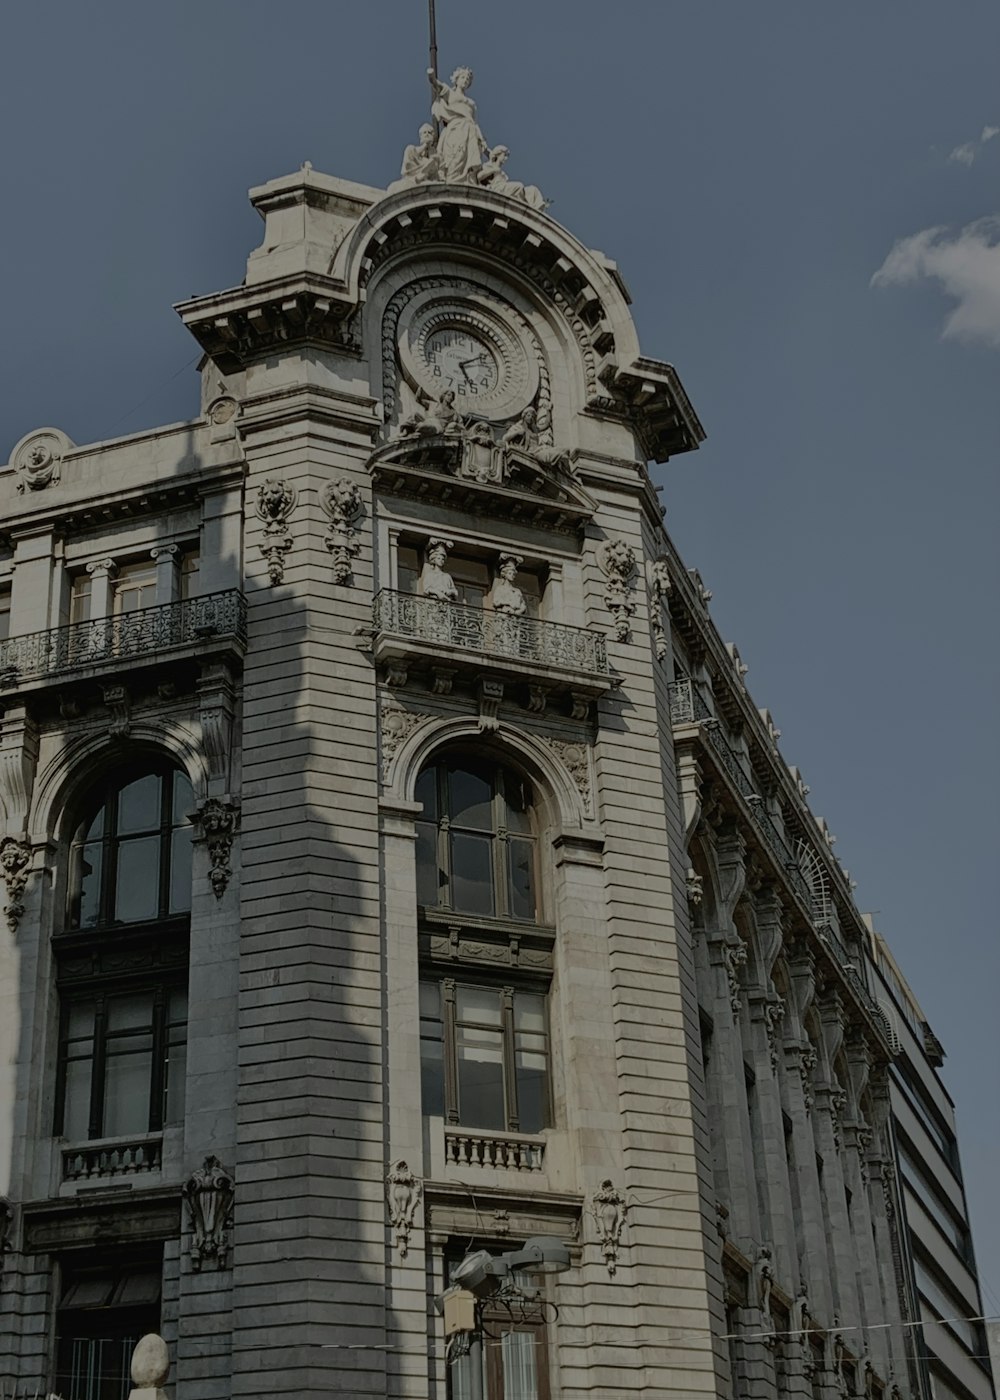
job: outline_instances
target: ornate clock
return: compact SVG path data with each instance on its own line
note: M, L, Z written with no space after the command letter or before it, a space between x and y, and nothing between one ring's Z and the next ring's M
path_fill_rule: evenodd
M411 387L437 399L446 389L455 393L455 404L461 413L496 420L516 416L533 398L538 388L538 364L511 320L491 304L436 289L423 292L412 299L400 315L398 327L398 354L403 373Z

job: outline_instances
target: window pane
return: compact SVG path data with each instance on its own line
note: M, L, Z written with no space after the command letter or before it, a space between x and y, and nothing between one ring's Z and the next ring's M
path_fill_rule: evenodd
M120 791L118 815L118 834L122 835L158 829L161 823L160 797L162 780L157 774L147 774L126 786Z
M515 1057L519 1127L521 1131L528 1133L538 1132L548 1125L548 1063L545 1006L545 999L540 995L517 993L514 1004Z
M504 1333L501 1340L501 1354L503 1374L503 1400L539 1400L536 1353L536 1339L534 1333L525 1331L517 1332Z
M437 852L438 842L438 830L436 826L426 822L416 822L416 864L417 900L419 904L430 907L435 907L440 903L443 875L439 868Z
M518 775L509 769L503 771L506 822L509 832L527 835L532 834L532 795L530 785Z
M183 1122L187 1060L186 1027L178 1040L168 1044L166 1061L164 1068L164 1083L163 1122L168 1125Z
M150 1030L152 1020L152 994L146 994L114 997L109 1000L107 1014L107 1028L110 1035L117 1033L141 1029Z
M91 842L78 849L77 859L79 863L75 881L79 894L78 912L75 921L80 928L92 927L98 923L100 915L100 893L103 864L103 848L100 842Z
M431 768L423 771L418 778L415 789L415 800L423 805L423 817L430 822L436 822L438 818L437 787L437 769Z
M410 547L402 546L398 549L397 558L397 586L400 591L412 593L417 592L417 583L421 570L420 560L416 549Z
M523 839L510 839L509 844L510 882L509 893L511 913L514 917L528 919L534 918L536 914L534 871L534 843Z
M443 1116L445 1111L443 1043L443 1027L441 1019L440 990L437 984L420 983L420 1042L421 1064L421 1098L423 1115Z
M463 769L452 769L448 776L449 800L449 814L453 822L486 831L493 830L492 803L492 784L479 773Z
M169 913L180 913L191 909L192 882L192 843L193 829L189 826L183 826L174 830L171 837L171 850L169 908Z
M192 786L187 776L179 771L175 771L172 775L172 824L177 825L189 824L190 814L195 806Z
M114 1053L110 1047L105 1071L104 1136L118 1136L148 1132L150 1113L150 1084L152 1064L152 1040L150 1035L131 1041L123 1041L117 1048L128 1048L130 1053Z
M483 987L460 986L456 989L457 995L457 1017L462 1022L472 1022L476 1024L499 1028L502 1023L501 1002L500 995L495 988Z
M456 1033L457 1047L459 1105L460 1121L465 1126L504 1130L507 1126L504 1096L502 1042L502 1032L462 1027Z
M91 1045L87 1043L86 1058L70 1059L66 1065L63 1120L63 1136L71 1141L78 1142L88 1139L92 1074Z
M494 906L491 838L474 836L453 832L451 836L451 874L450 903L453 908L468 912L489 915L494 914Z
M120 921L129 922L155 918L159 911L159 871L160 837L150 836L121 842L118 848L118 862L114 917Z

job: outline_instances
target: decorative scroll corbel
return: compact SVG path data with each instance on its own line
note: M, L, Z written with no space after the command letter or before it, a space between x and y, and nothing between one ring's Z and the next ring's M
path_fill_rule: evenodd
M763 1015L772 1073L777 1074L779 1061L778 1052L778 1033L785 1014L786 1006L785 999L775 993L772 998L765 1003L763 1010Z
M664 661L668 653L668 644L667 633L664 621L664 611L672 585L669 572L669 564L666 556L661 556L652 563L649 591L650 618L656 657L659 662Z
M297 502L297 494L294 488L275 478L267 478L259 488L256 505L256 513L264 523L263 538L259 547L267 562L269 578L272 585L280 585L284 576L284 557L293 545L293 538L285 525Z
M27 882L31 857L31 848L27 842L9 836L0 841L0 876L6 883L8 901L3 910L10 931L14 933L25 908L23 900Z
M730 1003L734 1017L739 1018L742 1009L743 991L739 970L746 964L748 957L747 945L737 938L736 942L723 944L722 954L728 983Z
M37 727L23 706L8 706L0 722L0 789L9 831L26 829L31 800L39 748L39 737Z
M197 689L202 735L202 747L211 779L226 782L228 778L232 746L232 732L236 691L232 674L226 665L220 663L203 666L197 685Z
M631 583L636 567L636 557L633 549L623 539L607 541L599 552L599 563L607 579L607 591L604 601L614 619L616 636L619 641L628 642L631 636L630 619L635 610L635 605L630 597Z
M362 494L358 485L345 477L326 485L320 495L320 502L330 521L330 532L325 537L325 542L332 555L334 581L338 584L350 584L352 577L352 560L360 552L360 542L355 538L356 530L355 525L363 506Z
M194 1171L182 1188L182 1193L187 1204L192 1227L192 1240L190 1254L193 1269L200 1271L206 1261L214 1261L216 1269L223 1269L226 1265L232 1224L235 1187L234 1178L213 1154L204 1159L202 1167Z
M624 1195L615 1188L611 1179L603 1179L599 1190L592 1195L591 1211L597 1227L598 1239L609 1276L614 1277L617 1271L622 1236L628 1208Z
M103 699L110 713L108 732L113 738L120 739L127 738L131 731L131 704L128 689L122 685L109 685L103 687Z
M401 1259L405 1259L408 1253L410 1236L422 1191L422 1183L403 1159L398 1159L391 1164L386 1175L386 1192L390 1221L394 1236L395 1244Z
M239 822L239 809L233 802L211 797L202 804L198 815L203 837L207 845L210 862L209 878L216 898L221 900L233 873L229 863L232 846Z
M478 690L479 704L478 726L479 732L493 732L499 728L499 707L503 697L503 682L483 677L479 682Z

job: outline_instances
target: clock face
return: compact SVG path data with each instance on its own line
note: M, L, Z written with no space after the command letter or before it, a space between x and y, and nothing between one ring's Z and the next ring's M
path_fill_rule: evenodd
M431 379L442 393L446 389L453 390L457 398L472 400L494 394L500 383L501 371L496 353L487 342L460 324L435 327L423 340L422 352Z
M410 387L426 398L435 399L448 390L454 394L456 406L462 415L499 421L516 415L530 402L537 391L539 374L537 356L527 354L524 333L516 329L515 313L483 298L466 300L432 286L414 296L400 313L396 334L398 360Z

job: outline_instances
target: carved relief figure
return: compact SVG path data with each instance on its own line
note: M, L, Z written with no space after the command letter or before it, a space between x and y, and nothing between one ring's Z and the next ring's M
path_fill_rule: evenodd
M399 429L400 436L423 435L460 435L464 429L462 416L455 407L455 392L447 388L438 399L432 400L426 411L416 409L400 421Z
M204 1158L203 1166L194 1172L182 1188L182 1193L187 1203L192 1226L191 1258L193 1269L200 1270L206 1258L214 1260L217 1268L225 1267L228 1250L234 1197L234 1179L214 1154Z
M467 67L458 67L452 75L451 86L435 77L432 70L427 70L433 91L432 114L442 127L437 148L439 178L450 183L463 183L475 178L487 146L477 122L475 102L467 95L473 80L472 70Z
M752 1300L756 1302L762 1314L765 1326L769 1329L773 1328L773 1320L771 1308L771 1296L774 1280L774 1274L772 1262L773 1252L769 1245L762 1245L754 1262L753 1274L754 1278Z
M429 540L420 579L420 590L423 595L443 601L455 602L458 598L458 590L451 576L446 570L447 556L452 542L434 537Z
M517 587L515 582L519 568L523 560L522 556L506 553L500 555L498 574L494 580L490 596L494 611L512 616L523 616L526 610L526 602L522 591Z
M386 1189L390 1220L393 1229L395 1242L401 1258L406 1258L409 1246L409 1239L421 1193L421 1183L403 1158L391 1163L386 1178Z
M401 170L401 178L416 183L428 182L439 179L439 163L436 151L436 134L432 123L423 123L419 129L419 142L415 145L409 145L405 148Z
M537 428L537 415L534 407L528 406L522 412L519 418L505 432L501 441L505 448L519 448L529 454L534 455L539 445L539 436Z
M603 1256L610 1276L614 1276L617 1270L619 1251L627 1209L625 1198L614 1186L611 1179L605 1179L592 1199L592 1211L598 1230Z

